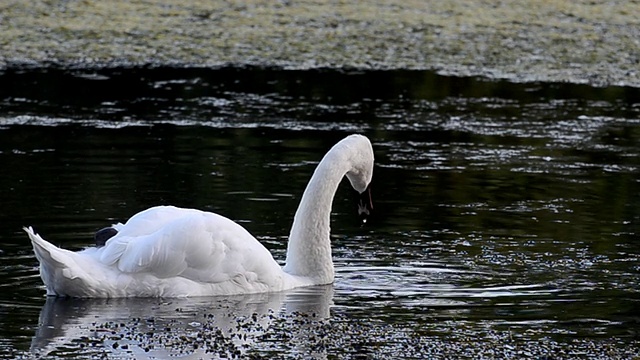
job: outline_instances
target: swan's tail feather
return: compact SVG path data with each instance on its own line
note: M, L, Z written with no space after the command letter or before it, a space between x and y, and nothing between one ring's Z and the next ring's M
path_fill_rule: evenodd
M40 263L40 275L47 289L47 295L67 295L57 290L64 283L77 279L82 276L77 271L76 261L73 260L74 253L67 250L59 248L43 239L41 236L35 233L32 227L24 227L23 229L29 237L33 246L36 257Z
M56 259L55 253L57 248L53 245L45 240L39 235L35 233L32 227L24 227L23 229L28 235L32 243L36 257L41 264L50 264L56 267L64 266L65 264Z

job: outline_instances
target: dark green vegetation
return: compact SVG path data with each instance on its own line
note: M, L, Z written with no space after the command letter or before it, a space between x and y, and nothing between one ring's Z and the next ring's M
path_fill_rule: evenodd
M600 86L619 85L640 86L640 1L546 1L542 0L476 1L457 0L439 1L404 0L353 2L313 1L223 1L191 0L176 2L167 0L119 1L16 1L0 0L0 68L56 65L88 68L138 65L165 66L170 65L216 67L227 65L277 66L300 69L324 67L371 69L425 69L458 76L478 75L522 81L546 81L584 83Z

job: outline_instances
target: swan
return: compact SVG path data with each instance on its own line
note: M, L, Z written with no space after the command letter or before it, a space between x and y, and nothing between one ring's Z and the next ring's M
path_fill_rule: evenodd
M73 252L55 246L45 240L30 227L24 228L30 239L40 266L40 274L49 296L89 297L94 298L127 297L184 297L245 294L282 291L298 287L331 284L335 276L330 243L330 216L333 198L340 182L345 175L354 189L364 196L359 206L359 212L368 211L371 206L369 185L372 178L374 159L372 145L367 137L360 135L350 135L335 144L326 154L316 168L303 194L289 235L285 266L280 266L265 247L245 229L230 219L214 213L170 206L156 206L135 214L124 224L119 223L112 226L114 230L107 235L101 234L104 245Z

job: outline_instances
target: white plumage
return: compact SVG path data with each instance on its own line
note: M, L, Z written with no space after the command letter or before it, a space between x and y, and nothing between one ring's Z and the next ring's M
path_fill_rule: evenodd
M113 225L119 232L107 241L103 247L92 247L75 253L59 248L44 240L30 228L24 228L32 242L36 256L40 263L40 271L48 295L82 297L171 297L225 295L277 291L303 286L333 283L334 275L329 232L332 199L342 178L346 175L357 192L364 193L370 183L373 169L373 152L369 139L360 135L351 135L336 144L325 156L316 169L304 193L295 216L289 239L286 266L280 267L265 247L240 225L222 216L213 213L167 206L154 207L136 214L125 223Z

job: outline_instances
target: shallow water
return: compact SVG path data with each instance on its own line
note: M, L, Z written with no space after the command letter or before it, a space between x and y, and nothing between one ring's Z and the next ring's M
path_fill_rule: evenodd
M470 78L441 77L428 72L288 71L232 68L215 70L154 68L146 69L8 71L0 75L0 204L0 357L90 357L106 353L120 358L230 356L347 357L359 354L375 358L582 357L629 358L639 353L637 308L640 303L640 101L640 90L629 88L598 88L561 84L515 84ZM315 165L333 143L352 132L366 133L373 142L377 162L373 181L374 216L362 227L356 215L355 197L345 181L334 198L332 237L337 275L335 285L260 296L193 299L62 300L46 299L31 247L20 227L31 224L46 239L71 250L91 246L94 231L152 205L169 204L215 211L243 224L283 262L292 215Z

